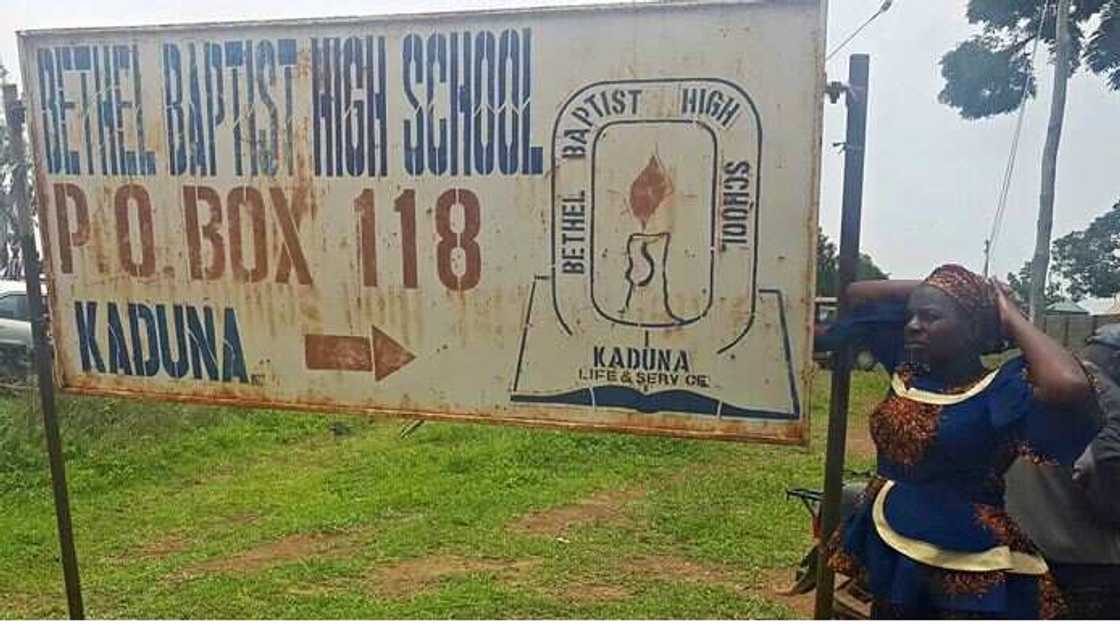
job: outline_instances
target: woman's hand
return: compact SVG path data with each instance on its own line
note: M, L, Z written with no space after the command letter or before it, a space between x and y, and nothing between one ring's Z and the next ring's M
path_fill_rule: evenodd
M1015 302L1013 293L1008 285L990 277L989 282L995 294L996 306L999 317L1002 333L1005 338L1014 338L1016 327L1028 322L1021 309Z
M1009 288L993 279L989 281L994 288L997 308L1003 333L1017 344L1030 366L1031 377L1035 387L1035 396L1043 402L1064 405L1076 405L1090 397L1092 391L1083 369L1071 353L1032 324L1015 304Z

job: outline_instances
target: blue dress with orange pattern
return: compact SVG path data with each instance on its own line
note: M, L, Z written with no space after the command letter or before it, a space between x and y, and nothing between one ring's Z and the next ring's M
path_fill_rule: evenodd
M877 304L860 309L832 329L822 342L845 340L867 344L892 376L889 394L870 416L871 433L877 449L877 475L855 509L827 545L834 570L852 576L864 576L875 599L875 616L922 618L961 615L1011 619L1059 616L1062 603L1043 559L1005 511L1003 473L1017 457L1025 456L1036 462L1071 463L1091 440L1094 430L1069 417L1068 408L1051 407L1035 399L1027 377L1027 363L1019 356L963 388L951 388L902 360L902 329L907 317L905 306Z

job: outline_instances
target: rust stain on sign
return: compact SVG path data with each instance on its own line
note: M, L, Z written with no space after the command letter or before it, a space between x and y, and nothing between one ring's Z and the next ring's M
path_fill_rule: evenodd
M214 403L383 414L409 412L440 419L659 435L795 443L808 440L807 398L824 37L820 2L699 2L356 19L38 31L20 34L58 380L67 391ZM570 63L573 48L586 62Z

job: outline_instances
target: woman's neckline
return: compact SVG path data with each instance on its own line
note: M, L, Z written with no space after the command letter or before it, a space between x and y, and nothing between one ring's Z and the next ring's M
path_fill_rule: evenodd
M891 378L891 387L895 395L921 403L937 405L949 405L959 403L971 398L983 392L994 380L999 371L999 368L990 370L985 369L982 376L966 384L935 391L917 387L913 383L920 378L906 374L909 372L896 372Z

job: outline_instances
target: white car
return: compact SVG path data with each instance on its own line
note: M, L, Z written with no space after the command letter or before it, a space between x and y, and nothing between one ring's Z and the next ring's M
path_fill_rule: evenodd
M29 357L33 350L33 341L25 286L23 282L8 281L0 280L0 376L17 372L25 368Z

